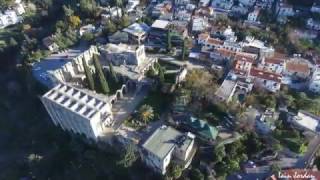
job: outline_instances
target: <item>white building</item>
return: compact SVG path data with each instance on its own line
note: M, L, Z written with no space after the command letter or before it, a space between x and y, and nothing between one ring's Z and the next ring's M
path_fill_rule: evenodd
M100 98L92 92L81 90L65 84L59 84L41 97L41 100L49 114L53 122L56 126L60 126L64 130L79 134L85 135L89 139L97 140L101 134L104 127L109 127L113 125L113 120L111 108L111 103L104 100L106 98Z
M320 21L313 20L313 18L309 18L307 21L307 26L309 29L316 30L320 31Z
M282 73L284 70L285 59L284 58L276 57L265 57L267 58L262 58L262 59L261 63L257 66L261 69L271 72L279 74L283 74Z
M142 63L146 58L144 45L138 45L140 46L135 45L119 44L118 45L109 43L110 44L108 44L101 48L102 53L105 55L106 59L112 62L113 64L118 66L123 65L135 65L140 66Z
M242 5L249 6L253 6L255 4L256 0L239 0L239 1Z
M208 27L208 19L205 17L195 17L192 21L192 31L195 32L200 32L206 30Z
M254 77L254 85L258 87L262 87L269 91L273 92L277 92L281 88L282 76L281 74L278 74L265 71L256 68L252 68L250 71L250 75L253 79Z
M318 68L316 68L312 75L312 76L309 82L309 90L315 93L320 93L320 69Z
M134 23L127 27L122 30L124 32L128 33L130 40L130 41L139 43L143 42L146 38L148 31L149 33L150 28L147 24L143 23Z
M247 20L250 22L258 22L258 18L260 11L260 9L256 8L254 11L249 13L248 16Z
M139 4L140 3L139 0L129 0L126 7L127 11L127 12L131 12L135 10L135 9Z
M291 121L294 125L298 126L298 127L303 129L312 131L316 133L319 133L320 129L320 123L319 125L320 119L320 117L314 115L308 112L304 111L299 111L297 115L292 118Z
M316 13L320 13L320 2L316 2L316 0L311 8L311 12Z
M276 12L278 16L277 20L280 22L286 22L286 18L292 16L296 15L295 14L295 10L294 12L293 6L287 3L286 0L279 0L278 2L277 0L276 8Z
M79 31L79 35L81 36L86 33L94 33L96 31L96 27L94 25L90 24L80 27Z
M33 67L33 73L38 80L43 84L51 88L57 85L57 84L66 82L68 83L72 83L75 85L80 85L83 80L85 79L85 75L84 70L82 64L82 59L84 59L89 66L89 67L93 67L93 63L92 59L94 54L99 54L98 50L96 46L92 46L86 50L74 49L70 49L60 53L54 54L44 59L37 63Z
M211 2L211 6L215 9L222 11L228 11L232 8L233 4L233 0L214 0Z
M19 18L14 10L8 10L3 14L0 13L0 28L4 28L10 25L16 24L16 23L20 22L21 18Z
M194 143L195 136L189 132L184 134L171 127L163 126L155 131L144 143L142 146L142 159L148 167L152 168L155 171L161 174L165 174L168 167L170 163L174 162L181 165L182 167L187 168L190 164L192 160L196 150Z

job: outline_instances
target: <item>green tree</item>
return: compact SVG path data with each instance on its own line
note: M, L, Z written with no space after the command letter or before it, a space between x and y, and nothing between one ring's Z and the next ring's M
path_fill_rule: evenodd
M97 5L95 0L80 0L80 9L82 12L83 13L88 16L94 16L95 13L97 9Z
M138 113L139 119L145 123L146 124L154 118L154 112L153 108L149 105L145 104L146 105L142 105L139 110Z
M168 173L169 177L170 177L174 179L178 179L182 174L183 169L179 166L177 165L171 165L170 164Z
M79 27L79 26L81 22L80 17L79 16L75 16L71 15L73 16L68 17L68 21L71 27L74 29L78 27Z
M226 155L225 149L224 145L220 145L222 146L215 147L213 153L213 161L216 163L222 161L222 160Z
M198 169L196 168L197 169L192 169L189 176L191 180L204 180L205 178L205 177L202 172Z
M182 61L185 61L185 57L187 54L187 42L186 41L188 40L184 39L183 41L182 52Z
M170 28L167 33L167 51L171 51L172 47L172 42L171 37L172 39L171 35L172 36Z
M11 47L16 47L18 44L18 42L12 37L10 37L8 45Z
M87 32L83 34L82 37L83 40L90 42L94 40L95 36L94 34L90 32Z
M66 17L71 17L74 13L74 12L68 5L68 7L65 5L63 5L63 10Z
M109 72L111 76L113 81L117 83L119 82L118 78L113 68L113 66L111 62L109 64Z
M99 61L99 58L97 54L95 54L93 55L94 65L96 70L97 76L99 80L100 85L102 93L107 94L110 92L109 86L104 75L103 70Z
M89 89L93 90L95 89L93 76L91 71L88 66L84 58L83 57L82 62L86 76L86 79L89 86Z
M126 168L128 168L132 166L134 162L138 159L137 150L135 146L131 144L129 144L126 148L125 152L122 154L122 158L121 159L117 164L122 166Z
M117 28L115 24L110 20L109 19L106 23L105 27L104 28L104 32L105 30L106 34L111 34L117 31Z
M124 28L130 25L130 20L128 15L123 15L120 20L120 27L123 28Z
M165 81L164 72L164 68L160 67L158 71L158 76L160 83L164 83Z

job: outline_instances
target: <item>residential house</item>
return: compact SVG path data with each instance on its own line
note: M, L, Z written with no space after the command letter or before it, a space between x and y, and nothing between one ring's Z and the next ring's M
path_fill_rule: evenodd
M260 9L259 8L255 8L254 11L250 12L248 15L247 21L253 23L259 23L258 19L260 11Z
M239 4L240 3L245 6L249 7L253 6L256 2L256 0L239 0Z
M320 31L320 21L317 21L312 18L309 18L307 21L307 27L310 29Z
M59 50L59 46L54 42L54 36L52 35L53 36L49 36L45 38L42 40L43 44L46 48L52 52L57 52Z
M143 23L135 23L123 29L123 32L129 33L128 34L131 43L137 43L139 44L144 42L150 29L150 28L147 24Z
M198 44L199 44L206 47L206 48L215 49L213 48L218 48L222 47L224 42L222 40L214 38L211 38L209 34L207 33L202 33L198 35Z
M184 21L189 22L191 19L192 13L186 10L179 10L176 14L175 20L176 19L180 21Z
M247 77L250 73L251 68L252 70L252 66L255 61L255 58L251 56L244 54L237 53L234 59L233 70L232 68L233 73L240 77Z
M320 126L319 121L320 123L320 117L305 111L300 110L296 116L292 117L289 118L289 121L293 124L299 128L304 129L302 130L307 130L311 131L315 133L319 133L320 131Z
M225 41L228 42L235 43L237 40L237 35L236 37L235 33L229 25L224 31L223 34L224 38L225 36Z
M316 93L320 93L320 70L319 68L315 68L314 73L313 71L312 76L309 82L309 90L312 92Z
M126 6L127 13L128 12L133 12L135 9L139 4L140 3L139 0L128 0L128 2Z
M4 28L10 25L16 24L20 22L21 21L21 17L17 16L16 12L13 10L6 10L4 14L0 13L0 28Z
M320 13L320 2L314 1L313 5L312 6L310 11L314 13Z
M214 10L223 12L227 12L230 11L231 7L232 9L233 4L233 0L214 0L211 2L211 6L215 9Z
M151 26L147 39L148 43L157 44L159 44L164 46L166 45L166 41L168 32L168 29L170 25L170 23L169 21L161 20L156 20Z
M106 7L108 8L103 8L103 10L101 14L101 19L103 24L111 19L111 20L115 20L121 17L122 16L122 12L121 8L117 7Z
M261 63L257 66L260 68L267 71L272 72L279 74L281 74L284 70L285 59L286 60L282 55L278 56L268 57L262 58Z
M208 6L209 7L200 7L197 9L195 11L194 15L197 16L213 17L214 17L214 12L213 8Z
M274 4L274 0L256 0L256 2L255 6L258 7L259 7L263 9L267 9L267 10L272 8L273 2Z
M191 132L197 135L200 139L205 141L211 143L215 141L218 135L218 130L217 128L210 125L206 121L190 116L186 117L184 117L179 121L183 127L187 129Z
M262 87L271 92L276 92L280 90L282 80L282 76L283 75L274 73L267 71L266 71L253 67L250 71L250 76L254 78L254 85L257 87Z
M295 12L292 5L290 4L285 0L279 0L278 2L277 0L276 6L276 10L275 14L276 13L278 17L277 19L278 21L283 23L286 22L286 18L292 16L296 15L295 14Z
M161 174L166 174L168 166L173 163L177 164L186 169L190 164L196 151L196 148L194 142L195 136L191 133L183 133L169 126L161 126L160 128L156 129L150 137L143 143L142 147L141 156L142 160L148 167Z
M183 5L190 4L191 1L189 0L174 0L176 6L177 5L178 6Z
M170 1L163 1L163 2L156 5L152 10L151 14L152 16L157 18L161 16L162 15L169 13L172 11L172 2Z
M199 17L195 16L194 18L193 16L192 23L192 32L201 32L207 29L208 27L209 26L207 17Z
M79 31L79 35L81 36L87 33L95 33L96 31L96 27L94 26L95 25L90 24L80 27Z
M107 97L102 98L96 95L95 93L78 89L72 86L65 84L59 84L56 86L41 97L41 100L49 114L53 122L56 126L60 126L64 130L69 131L76 134L80 134L84 135L89 139L97 141L101 134L102 136L103 128L112 126L114 122L111 109L111 102Z
M210 1L211 0L200 0L199 3L200 8L201 7L205 7L209 5Z
M307 79L310 75L311 71L310 70L310 66L308 60L302 58L296 57L292 58L291 58L285 62L284 75L289 77L294 78Z
M241 45L243 49L243 51L251 53L259 54L260 56L260 58L267 57L271 57L273 56L275 51L273 47L269 47L265 45L265 43L259 40L254 39L254 37L248 36L247 36L244 42L241 43Z

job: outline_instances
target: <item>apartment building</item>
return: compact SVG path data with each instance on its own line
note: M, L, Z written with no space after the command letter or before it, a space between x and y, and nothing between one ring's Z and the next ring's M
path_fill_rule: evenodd
M90 91L81 90L66 84L59 84L56 86L41 97L41 100L49 114L53 122L56 126L60 126L63 130L71 132L77 134L81 134L85 136L89 139L97 140L99 136L102 132L104 127L108 127L112 126L114 122L111 109L111 102L106 101L107 98L101 98L97 96L97 95Z
M190 164L195 154L196 150L194 142L195 136L191 133L183 133L171 127L163 126L157 129L156 129L154 133L146 140L142 146L142 159L148 167L161 174L165 174L168 166L173 162L177 164L181 165L181 167L187 168Z

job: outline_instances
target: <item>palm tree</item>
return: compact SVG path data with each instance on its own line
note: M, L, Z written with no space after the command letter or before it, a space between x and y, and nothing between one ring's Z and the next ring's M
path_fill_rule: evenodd
M147 104L143 105L142 105L138 112L139 119L145 123L145 124L154 118L154 112L153 108L149 105L145 105Z

